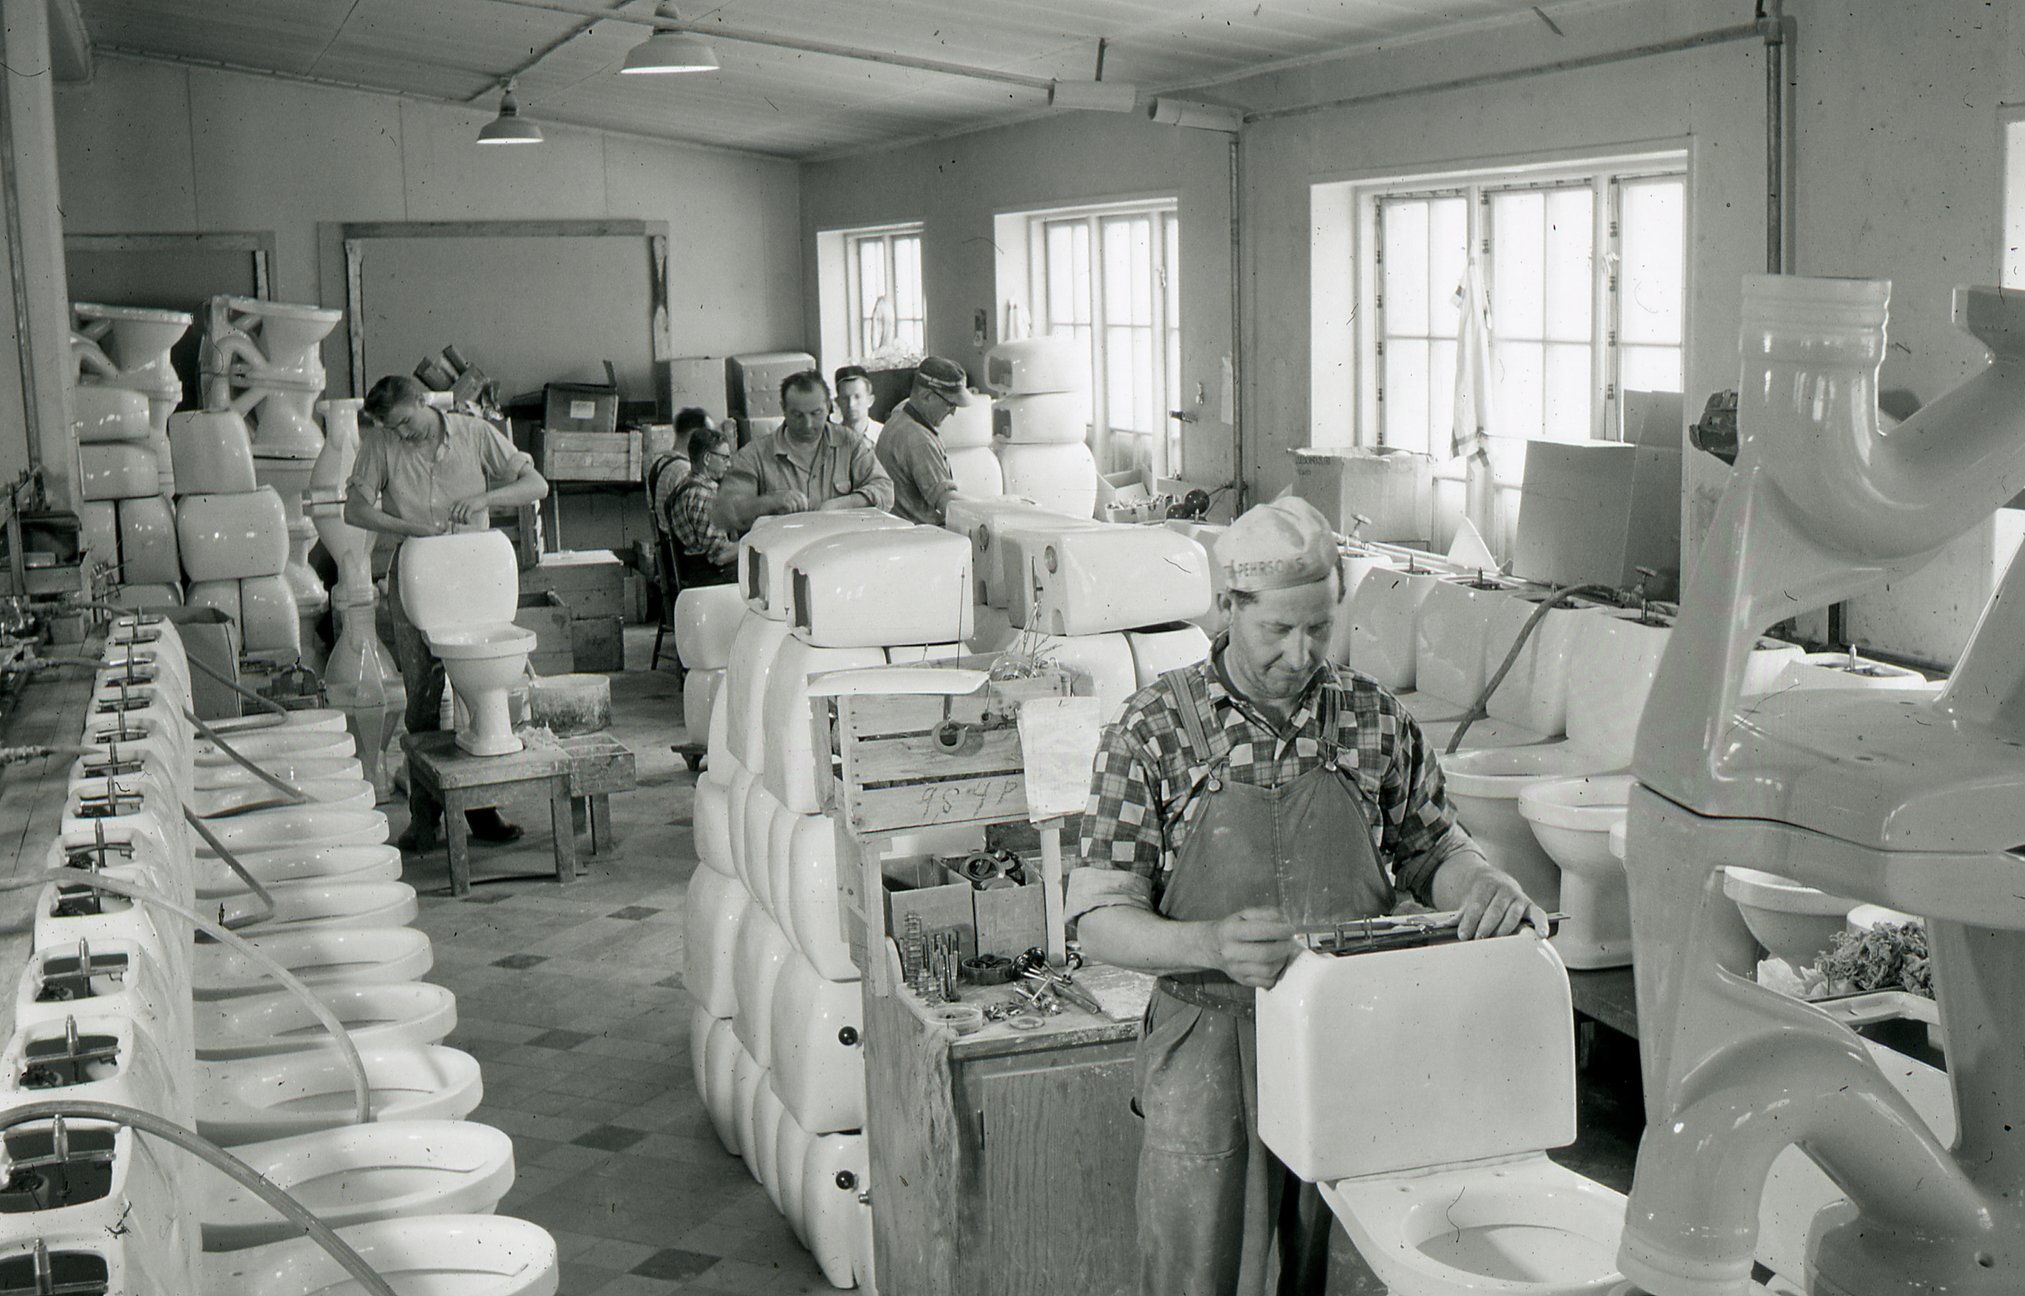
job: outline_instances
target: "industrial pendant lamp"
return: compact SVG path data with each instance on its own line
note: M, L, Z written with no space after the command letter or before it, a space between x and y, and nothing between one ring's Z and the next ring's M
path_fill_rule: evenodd
M513 82L509 79L503 88L498 116L482 128L477 138L480 144L522 144L543 142L543 134L538 124L521 116L513 89Z
M713 49L705 42L678 31L657 29L645 40L628 52L619 71L624 74L667 74L718 70L720 65ZM656 9L656 18L680 21L671 5L663 4Z

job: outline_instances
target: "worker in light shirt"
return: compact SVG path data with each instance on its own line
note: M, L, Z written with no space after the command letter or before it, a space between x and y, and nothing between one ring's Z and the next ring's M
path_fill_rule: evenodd
M948 498L957 491L946 453L937 430L953 411L972 402L964 369L950 359L928 355L917 368L909 398L889 414L876 447L877 458L894 484L893 513L919 524L942 526Z
M1369 677L1332 666L1324 655L1342 586L1334 534L1307 502L1292 497L1256 507L1235 521L1217 545L1229 624L1203 663L1169 672L1134 695L1099 743L1077 866L1069 876L1067 912L1089 958L1158 975L1139 1048L1135 1105L1145 1122L1137 1190L1142 1289L1148 1296L1264 1296L1276 1264L1282 1296L1325 1291L1331 1216L1313 1185L1302 1184L1260 1142L1256 1126L1257 1060L1252 1023L1254 988L1271 986L1297 948L1296 931L1392 912L1402 891L1437 909L1458 911L1461 938L1507 934L1527 922L1544 933L1548 917L1458 826L1435 754L1398 700Z
M834 375L836 414L835 423L858 434L876 446L884 424L869 417L875 398L872 381L864 367L847 364L837 369Z

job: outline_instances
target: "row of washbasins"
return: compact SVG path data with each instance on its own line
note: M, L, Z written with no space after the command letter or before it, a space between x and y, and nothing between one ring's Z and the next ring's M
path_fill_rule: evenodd
M726 1152L741 1157L834 1286L872 1284L872 1202L862 1193L868 1158L859 966L840 899L839 861L855 869L854 845L822 805L820 748L812 722L812 687L838 673L1006 651L1067 668L1111 712L1162 671L1202 660L1212 593L1207 552L1192 536L1168 529L1103 524L1008 498L952 501L948 528L919 527L869 509L762 519L743 540L738 584L683 590L676 607L675 640L685 667L685 723L709 739L693 817L699 866L688 892L684 974L695 1002L691 1038L697 1086ZM891 869L982 847L982 827L962 826L903 835L887 846Z
M1576 599L1547 612L1513 655L1524 627L1551 592L1541 587L1484 575L1412 569L1397 555L1370 553L1347 558L1348 589L1331 650L1332 657L1370 675L1395 692L1432 747L1445 754L1459 727L1464 733L1456 752L1441 756L1446 788L1461 821L1495 864L1514 875L1537 902L1567 914L1554 943L1571 968L1613 968L1631 962L1631 931L1623 866L1633 750L1644 709L1667 701L1651 695L1673 616ZM1805 653L1799 646L1766 637L1750 653L1741 689L1745 699L1795 689L1931 689L1922 675L1847 653ZM1788 916L1835 904L1811 887L1731 868L1725 886L1759 940L1775 953L1793 953ZM1508 658L1512 663L1474 724L1461 723Z
M189 712L189 664L172 627L131 616L116 623L89 702L58 836L34 887L33 949L15 990L15 1033L0 1051L0 1111L42 1102L119 1103L192 1130L288 1192L398 1292L469 1296L548 1296L559 1288L555 1241L535 1224L492 1213L516 1178L512 1142L501 1130L465 1120L483 1095L478 1061L442 1043L457 1023L455 996L421 979L433 965L429 937L411 926L417 904L339 712L307 711L241 720L207 734ZM20 1122L3 1133L9 1177L0 1191L0 1290L141 1293L306 1293L353 1289L337 1260L217 1165L112 1119ZM179 908L242 941L196 939ZM347 1035L360 1064L356 1071L329 1032L333 1023ZM301 995L277 987L276 965L300 984Z

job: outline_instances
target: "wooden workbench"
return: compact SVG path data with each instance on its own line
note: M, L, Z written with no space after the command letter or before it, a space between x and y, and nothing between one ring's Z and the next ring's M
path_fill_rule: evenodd
M570 757L557 746L533 746L502 756L474 757L457 748L454 733L446 730L407 734L402 739L407 758L411 820L418 852L433 848L433 825L440 810L446 843L452 895L463 897L471 890L468 830L462 812L473 809L495 808L521 794L544 796L550 803L556 877L563 885L575 880L577 864L570 795Z

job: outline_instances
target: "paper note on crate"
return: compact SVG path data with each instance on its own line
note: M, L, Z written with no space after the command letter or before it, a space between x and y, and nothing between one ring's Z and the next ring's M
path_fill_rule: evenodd
M1093 762L1101 734L1099 700L1093 697L1051 697L1023 700L1018 719L1024 766L1029 821L1036 823L1082 812L1086 806Z

